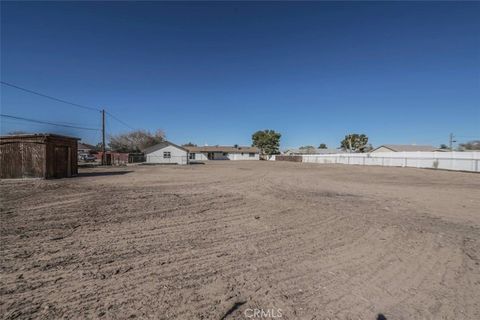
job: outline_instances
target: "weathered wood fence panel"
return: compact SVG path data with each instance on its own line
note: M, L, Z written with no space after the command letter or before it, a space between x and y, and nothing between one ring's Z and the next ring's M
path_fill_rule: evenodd
M4 136L0 137L0 178L61 178L74 176L78 174L77 163L77 138L63 136L51 134L28 134L24 135L18 135Z
M298 162L302 162L302 156L294 156L280 155L276 155L275 157L275 161L283 161Z

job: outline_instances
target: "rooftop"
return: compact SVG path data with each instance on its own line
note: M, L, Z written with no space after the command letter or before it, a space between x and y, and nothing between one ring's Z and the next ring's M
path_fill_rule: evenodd
M186 146L183 148L186 148L189 152L193 153L204 152L214 152L235 153L259 153L260 151L257 147L241 146L203 146L198 147L198 146L194 147L190 146Z
M286 154L331 154L344 153L344 151L340 149L328 148L322 148L302 149L298 149L294 148L296 149L289 149L284 152Z
M20 139L39 138L52 138L67 139L71 139L80 140L80 138L55 134L47 133L38 133L34 134L22 134L8 135L0 136L0 139Z
M387 145L382 145L378 147L371 151L374 151L382 147L384 147L396 152L404 152L425 151L430 152L434 151L438 151L438 148L428 145L403 145L389 144L385 144Z
M165 140L153 146L146 148L143 150L142 151L146 154L162 149L166 147L167 146L173 146L183 150L188 151L186 148L180 146L173 143L169 141Z

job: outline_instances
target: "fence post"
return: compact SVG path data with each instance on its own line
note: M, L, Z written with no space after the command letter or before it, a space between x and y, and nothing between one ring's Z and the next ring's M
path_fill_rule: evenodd
M452 151L451 156L451 169L454 170L455 170L456 164L454 151Z

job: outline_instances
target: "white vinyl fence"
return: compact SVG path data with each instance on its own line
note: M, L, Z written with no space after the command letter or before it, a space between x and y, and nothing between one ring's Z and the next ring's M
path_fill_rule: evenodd
M391 152L355 154L336 154L314 155L302 155L302 162L325 164L331 163L332 164L372 165L405 167L426 168L465 171L476 172L480 172L480 152Z

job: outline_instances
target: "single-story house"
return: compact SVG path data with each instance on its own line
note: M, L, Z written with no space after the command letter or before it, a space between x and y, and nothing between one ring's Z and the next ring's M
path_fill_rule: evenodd
M163 142L143 150L145 157L145 163L172 164L179 164L183 165L188 164L188 157L189 153L187 149L183 147L179 146L168 141L163 141Z
M328 148L312 148L308 149L302 148L304 149L288 149L283 152L284 155L298 155L319 154L333 154L344 153L344 151L340 149Z
M192 161L215 160L260 160L260 151L257 147L239 146L203 146L199 147L195 146L185 146L189 153L189 160Z
M437 148L433 146L427 145L395 145L389 144L387 145L382 145L378 147L371 151L371 153L392 152L415 152L420 151L427 152L440 151L444 151Z

